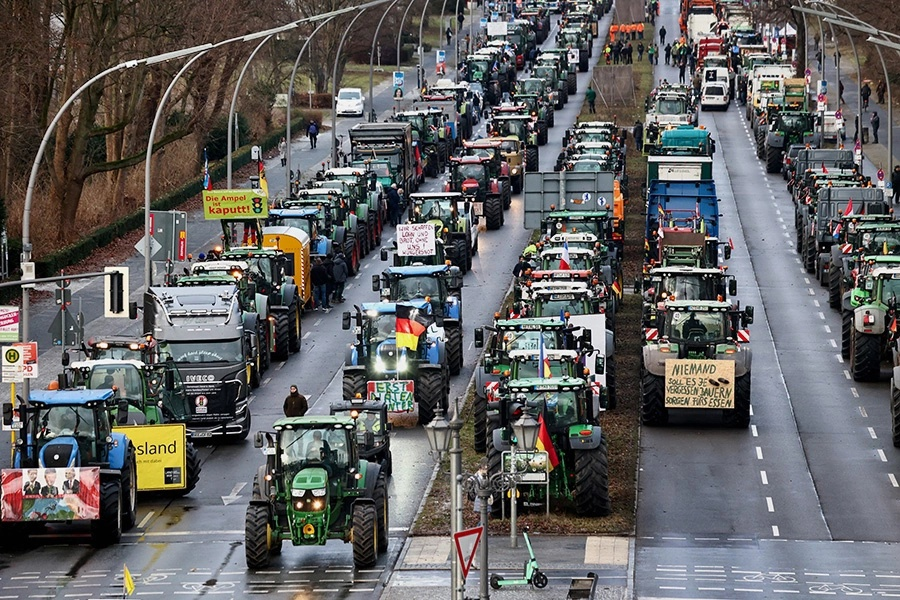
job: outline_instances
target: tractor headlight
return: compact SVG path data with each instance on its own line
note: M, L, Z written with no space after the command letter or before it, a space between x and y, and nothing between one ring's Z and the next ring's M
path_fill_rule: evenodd
M317 511L318 511L322 510L324 506L324 502L321 500L314 500L312 503L312 510Z
M376 357L375 364L375 370L378 372L383 372L386 370L386 366L382 358L379 356L380 357Z
M326 495L326 488L318 488L320 489L315 489L311 490L314 497L322 497Z
M408 365L408 361L405 354L399 357L397 364L397 368L398 372L402 372L406 371Z

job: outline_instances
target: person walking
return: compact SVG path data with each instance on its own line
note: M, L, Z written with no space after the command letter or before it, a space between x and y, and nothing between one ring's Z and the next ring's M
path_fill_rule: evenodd
M347 279L349 275L349 271L343 253L339 250L334 259L332 269L332 275L334 282L333 302L342 303L345 301L344 294L344 290Z
M450 26L448 25L445 32L448 47L451 43L452 37L452 31Z
M885 82L883 80L879 80L875 90L877 98L877 102L880 104L884 104L885 94L887 90Z
M838 82L839 86L839 101L842 106L845 102L843 97L844 87L843 83L840 81Z
M861 110L867 110L871 93L871 89L868 82L864 82L860 89L860 98L862 103Z
M289 395L285 398L283 406L283 411L286 417L299 417L304 416L309 410L307 398L303 395L299 393L296 385L291 385Z
M327 275L326 292L326 298L329 310L331 307L334 288L334 282L333 271L334 259L332 254L328 254L324 262Z
M286 146L287 146L286 142L285 137L282 137L279 143L278 148L281 164L282 168L286 166Z
M660 41L660 45L663 46L666 44L666 37L667 31L664 25L660 29L659 33Z
M311 149L316 148L317 142L317 138L319 130L315 121L311 121L308 128L307 133L310 141L310 145Z
M893 193L892 198L892 203L896 204L900 203L900 165L896 165L891 175L891 184Z
M397 188L397 184L393 183L387 192L388 204L389 219L392 226L396 227L400 220L400 208L401 200Z
M326 310L330 308L327 298L327 292L328 274L321 257L316 257L314 266L310 269L310 280L313 287L313 293L315 306L315 310Z
M664 48L664 57L665 65L669 66L670 64L672 52L672 44L666 44Z
M875 144L879 143L878 132L879 127L880 123L880 118L877 112L872 111L870 121L873 133L873 140Z
M683 56L680 57L678 62L679 74L679 83L684 85L685 81L685 76L687 65L687 60Z
M642 42L639 42L637 46L638 58L638 62L642 62L643 55L645 50L645 48Z
M595 107L596 93L590 85L585 94L585 97L588 103L590 113L593 114L595 113Z

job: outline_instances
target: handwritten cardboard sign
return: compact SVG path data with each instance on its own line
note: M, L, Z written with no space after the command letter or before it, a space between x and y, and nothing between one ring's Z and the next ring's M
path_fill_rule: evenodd
M670 408L734 409L734 361L724 360L668 359L665 365L665 407Z
M417 224L402 224L397 226L397 254L400 256L432 256L436 254L435 245L435 228L433 224L427 223L419 223Z

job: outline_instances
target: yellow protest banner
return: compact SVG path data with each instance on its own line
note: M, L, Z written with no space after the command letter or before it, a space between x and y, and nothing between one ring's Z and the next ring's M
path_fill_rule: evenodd
M125 434L135 447L138 491L159 491L185 489L188 479L186 459L186 432L184 424L163 424L161 425L119 426L113 428Z
M734 361L724 360L668 359L665 364L665 407L673 408L734 409Z
M126 596L130 596L134 594L135 589L135 585L134 580L127 566L128 565L124 565L123 576L123 583L124 591Z
M205 220L236 219L249 219L266 218L268 214L268 198L261 190L245 189L239 190L204 190L202 194L204 215Z

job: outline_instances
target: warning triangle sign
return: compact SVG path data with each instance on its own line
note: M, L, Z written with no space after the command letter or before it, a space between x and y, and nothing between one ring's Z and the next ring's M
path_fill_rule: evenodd
M484 530L483 526L470 529L453 534L458 558L458 563L462 570L464 580L467 576L474 558L476 551Z

